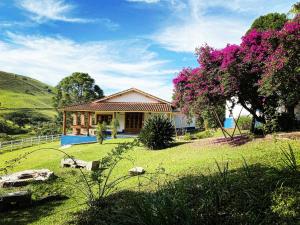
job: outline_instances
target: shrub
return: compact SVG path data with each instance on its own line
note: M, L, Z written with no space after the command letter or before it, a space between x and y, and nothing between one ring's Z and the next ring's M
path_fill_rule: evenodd
M252 117L246 116L240 116L239 120L238 121L238 125L240 129L245 130L250 130L252 121Z
M60 134L61 132L61 128L60 124L59 124L52 122L43 122L45 123L40 123L34 126L33 130L34 130L36 135L38 136L43 135L53 135Z
M271 118L267 120L265 125L264 126L264 131L267 133L271 133L281 131L290 131L295 129L296 127L297 129L297 122L295 118L291 115L286 113L282 113L275 115Z
M12 135L15 134L23 134L28 132L24 129L21 129L21 128L14 125L13 124L1 119L0 120L0 133L4 133Z
M16 111L8 113L4 115L4 119L12 121L20 127L25 127L26 124L32 125L36 125L40 123L49 122L52 120L48 117L38 112L33 111L29 110L18 110L20 111Z
M111 137L115 139L116 137L117 139L117 130L119 126L119 122L118 120L114 118L113 120L112 118L111 127Z
M101 144L102 144L105 138L106 138L106 134L107 126L105 122L101 123L98 123L97 128L97 139L100 145Z
M141 131L138 138L140 142L150 149L162 149L170 146L174 141L175 133L175 129L170 120L166 117L162 115L156 115L151 117L146 121L144 126Z
M0 133L0 142L3 141L9 141L13 140L13 137L10 136L5 133Z
M214 133L213 130L206 130L201 132L200 132L195 135L197 139L201 139L206 138L213 137Z
M192 140L193 137L192 137L191 133L188 132L184 134L183 139L187 141L190 140Z

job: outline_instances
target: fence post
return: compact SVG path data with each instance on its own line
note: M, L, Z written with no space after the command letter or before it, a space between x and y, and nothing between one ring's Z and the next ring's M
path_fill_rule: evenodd
M11 139L11 152L13 149L13 141Z

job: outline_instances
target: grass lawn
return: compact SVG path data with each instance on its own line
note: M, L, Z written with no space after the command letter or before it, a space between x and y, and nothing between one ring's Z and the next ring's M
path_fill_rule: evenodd
M165 168L166 172L173 175L180 176L188 174L211 173L217 169L216 162L223 163L229 162L229 169L239 168L243 165L243 157L249 165L258 163L264 165L271 165L275 167L280 167L282 162L281 160L282 156L280 146L286 146L289 142L294 149L298 162L300 162L300 145L299 141L277 141L266 139L257 139L240 146L234 147L227 144L212 144L205 139L188 142L179 142L176 146L164 150L154 151L147 150L142 147L138 147L128 152L127 155L132 161L122 161L114 171L113 177L116 177L127 174L129 169L134 165L144 167L147 172L154 172L157 168L161 167ZM26 169L43 168L47 168L54 171L56 175L65 180L57 179L50 188L56 187L70 194L74 197L64 201L50 203L43 205L35 206L29 209L0 214L0 224L62 224L72 218L72 213L83 208L85 205L80 205L84 200L83 196L78 188L83 189L78 181L80 177L78 170L66 168L60 168L60 160L64 157L63 153L45 148L58 148L60 143L51 143L6 153L0 155L0 168L3 167L5 161L15 158L22 154L38 149L41 149L29 155L12 169L18 171ZM76 145L63 151L77 158L84 160L95 160L103 157L120 142L129 141L133 139L120 139L116 140L105 141L103 145L95 144ZM48 193L47 185L31 185L22 189L31 189L37 191L41 196L43 192ZM136 177L123 183L121 188L131 188L136 187L137 183Z

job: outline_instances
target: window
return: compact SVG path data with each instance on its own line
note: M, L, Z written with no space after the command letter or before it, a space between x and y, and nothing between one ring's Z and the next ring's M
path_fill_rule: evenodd
M108 125L111 123L112 119L112 115L97 115L97 123L101 122L100 123L106 122L107 126Z

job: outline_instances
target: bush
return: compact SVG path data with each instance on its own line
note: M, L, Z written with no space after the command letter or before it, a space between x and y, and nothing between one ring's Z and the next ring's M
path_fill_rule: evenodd
M202 129L206 129L219 128L220 126L211 110L207 110L202 110L200 115L201 115L198 119L197 125ZM222 124L225 120L225 113L226 109L225 107L225 103L224 101L224 105L221 105L214 107L214 109L218 116Z
M117 138L117 134L118 128L120 125L119 126L119 122L115 117L113 120L112 118L111 125L111 137L115 139Z
M26 127L24 126L28 124L31 125L38 125L39 123L50 122L51 120L50 118L38 112L36 112L29 110L18 110L20 111L11 112L4 115L4 119L9 120L16 124L20 127Z
M252 117L246 116L240 116L239 120L238 121L238 125L240 129L245 130L250 130L251 128L252 121Z
M102 144L105 138L106 138L106 134L107 128L106 122L102 122L104 123L98 123L97 128L97 139L99 144Z
M35 135L39 136L44 135L53 135L60 134L61 132L61 128L60 124L59 124L52 122L43 122L45 123L41 123L35 126L34 127Z
M170 120L166 117L162 115L156 115L151 117L147 120L138 137L139 141L147 147L147 148L152 149L162 149L170 146L174 141L175 133L175 129Z
M185 133L185 135L183 137L184 140L189 141L187 140L192 140L193 138L191 134L192 133L187 133L189 132Z
M9 141L13 140L13 137L10 136L5 133L0 133L0 142L3 141Z
M27 133L27 131L16 126L12 124L0 119L0 133L4 133L12 135L15 134L22 134Z
M213 130L208 130L200 132L195 135L197 139L201 139L206 138L213 137L214 133Z

